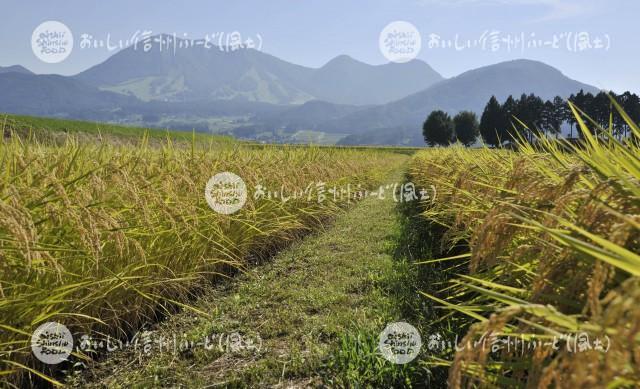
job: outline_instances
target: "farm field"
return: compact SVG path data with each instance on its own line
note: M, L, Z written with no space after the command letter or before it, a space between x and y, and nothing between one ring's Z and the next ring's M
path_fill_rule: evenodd
M448 384L453 387L492 385L503 387L636 387L640 382L638 315L638 277L640 273L639 184L639 145L610 139L604 143L592 136L581 146L562 151L554 141L541 144L539 150L524 145L519 151L446 149L419 152L411 161L408 175L419 185L440 187L439 201L418 211L431 232L432 246L439 251L433 258L418 262L427 287L419 292L429 301L431 332L438 333L438 352L427 357L427 365L448 368ZM456 339L457 349L449 343Z
M10 133L0 146L2 166L2 226L0 234L2 262L2 355L5 375L30 369L29 332L42 321L56 320L78 329L121 337L137 329L144 321L154 320L180 307L211 281L248 267L272 254L278 247L319 226L354 200L353 193L337 198L328 194L323 202L318 200L316 185L330 187L368 188L379 182L389 169L395 168L406 156L388 151L244 146L214 137L207 141L174 139L182 134L169 134L165 140L151 142L148 133L139 136L137 145L102 142L80 142L71 136L62 143L48 144L47 132L41 142L38 137L21 138ZM211 176L220 171L232 171L243 177L249 189L257 186L290 194L302 190L309 192L297 199L267 198L257 201L248 196L243 212L228 216L213 212L204 197L204 189ZM109 135L121 138L131 135L116 132Z
M640 389L640 80L637 69L639 42L629 30L640 13L640 2L624 0L401 0L346 4L342 1L165 2L160 6L116 0L92 6L37 0L4 2L0 39L0 325L0 389L106 388L441 389Z
M627 122L633 135L621 141L602 128L593 136L586 118L574 111L586 138L579 145L541 137L534 144L522 143L516 150L460 147L417 149L255 145L189 133L153 132L123 127L83 130L88 124L7 116L0 146L0 294L0 359L4 385L133 386L232 386L445 387L526 387L632 387L640 384L638 318L640 259L640 166L637 125ZM175 352L133 347L115 351L76 349L70 362L56 368L39 363L31 353L30 335L42 322L61 322L75 334L122 341L159 336L189 342L216 334L239 335L247 347L212 349L187 347ZM419 357L405 365L393 365L377 351L378 336L388 322L409 321L423 335ZM249 195L240 211L227 215L213 211L204 192L209 179L219 172L234 172L245 182ZM517 338L522 349L506 348ZM403 192L410 182L415 192Z

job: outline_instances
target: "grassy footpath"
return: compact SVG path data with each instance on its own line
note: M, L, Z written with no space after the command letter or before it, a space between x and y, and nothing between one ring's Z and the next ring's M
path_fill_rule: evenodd
M199 387L258 386L301 387L321 385L342 386L359 384L363 386L409 386L420 374L416 362L403 366L393 365L376 354L379 333L389 322L407 319L405 309L416 301L412 267L394 258L401 231L393 200L388 193L385 199L369 198L337 217L332 226L295 244L275 257L269 263L256 267L208 293L195 304L197 308L209 314L209 318L189 312L176 315L154 329L153 338L172 337L200 342L208 335L239 332L246 339L262 339L260 350L248 348L241 350L205 350L203 345L184 351L158 353L154 347L148 356L140 349L117 353L90 371L90 380L109 387L149 386L153 385ZM398 183L402 177L397 171L390 180Z

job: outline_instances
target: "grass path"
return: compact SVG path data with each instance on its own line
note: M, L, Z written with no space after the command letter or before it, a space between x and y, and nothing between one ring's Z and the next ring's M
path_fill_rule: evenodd
M207 317L187 311L173 316L151 333L153 339L174 339L202 342L206 336L217 335L213 349L208 351L201 343L188 350L157 353L158 347L154 344L147 356L139 345L137 350L118 353L91 371L93 381L109 387L161 386L206 387L303 387L324 385L339 386L396 384L415 374L415 365L395 366L375 354L379 333L389 322L403 320L403 307L415 292L411 287L412 268L404 262L393 259L400 229L393 199L388 192L385 200L370 197L338 216L331 226L294 244L276 256L269 263L258 266L206 294L195 306L211 316ZM227 343L227 335L238 332L246 340L261 340L260 347L235 348ZM388 180L399 183L401 177L399 170Z

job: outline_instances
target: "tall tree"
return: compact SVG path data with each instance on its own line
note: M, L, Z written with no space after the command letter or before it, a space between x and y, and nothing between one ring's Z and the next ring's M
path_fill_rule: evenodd
M608 128L610 123L611 105L610 99L606 92L601 91L591 99L588 110L591 118L603 128Z
M569 123L570 127L570 133L569 138L573 138L573 129L576 124L577 126L577 121L575 116L569 106L569 104L566 105L566 109L564 112L564 118L567 123ZM575 103L576 99L576 95L575 94L571 94L568 100L572 103Z
M529 95L523 94L522 95L516 104L516 116L519 121L517 127L526 140L533 141L533 132L539 128L544 107L544 103L542 99L532 94Z
M640 98L636 93L625 92L622 107L626 113L636 125L640 125ZM625 136L627 135L626 131L630 132L630 127L626 126Z
M443 111L439 110L431 112L431 113L423 124L423 135L426 143L431 146L439 145L444 146L448 145L452 142L454 131L453 121L449 115Z
M503 139L500 135L501 131L504 131L503 124L504 126L504 117L501 106L495 96L493 95L485 107L480 122L480 133L485 143L497 147L501 145Z
M455 116L453 120L454 122L454 130L457 140L466 146L472 145L476 140L479 134L479 125L476 114L472 112L468 111L462 111Z
M622 116L610 101L609 103L610 117L612 121L613 131L614 135L619 139L623 138L626 132L627 125ZM624 107L625 103L624 102L628 95L624 94L618 95L613 92L609 92L609 94L620 106Z
M500 136L502 140L513 142L517 137L514 133L514 131L517 131L517 127L514 123L514 116L517 116L517 101L510 95L505 101L502 106L503 120L503 124L500 130Z
M554 132L555 132L556 136L561 135L562 126L567 119L568 114L571 114L570 110L565 100L561 96L556 96L553 100L554 112L553 116L554 118L554 123L557 123L558 125Z
M530 123L530 128L533 130L540 130L542 123L543 114L544 110L544 106L545 102L539 97L534 95L533 93L528 96L527 104L529 105L530 116L531 114Z
M584 90L581 89L575 96L573 101L572 101L577 108L582 111L589 115L590 108L592 107L591 101L593 100L593 96L591 93L585 94ZM576 130L580 138L584 138L584 136L580 127L576 127Z
M546 101L544 104L541 121L540 122L540 129L545 133L549 132L554 134L557 126L555 120L555 107L552 101Z
M553 101L545 101L544 106L540 127L543 132L553 134L557 137L561 132L561 127L564 121L564 115L563 108L564 104L563 99L557 96Z

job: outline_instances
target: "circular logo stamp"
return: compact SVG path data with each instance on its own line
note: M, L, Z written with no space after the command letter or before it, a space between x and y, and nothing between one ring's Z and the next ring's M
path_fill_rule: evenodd
M243 207L247 198L247 190L244 181L236 174L229 172L223 172L215 175L206 183L205 196L207 202L212 209L218 213L227 215L235 213Z
M70 54L73 48L74 40L70 29L64 24L58 21L46 21L36 27L32 34L31 43L32 49L35 55L42 61L48 63L58 63L64 61Z
M54 322L46 322L38 327L33 333L31 339L31 348L34 355L43 363L52 365L60 363L67 360L73 349L73 338L71 333L67 327L60 323Z
M402 63L415 59L421 50L421 37L419 32L413 24L405 21L394 21L386 26L379 35L379 48L382 54L391 62Z
M379 342L379 349L383 357L389 361L396 364L405 364L414 360L419 353L422 345L421 336L415 327L408 323L404 322L395 322L387 325L385 329L380 333Z

